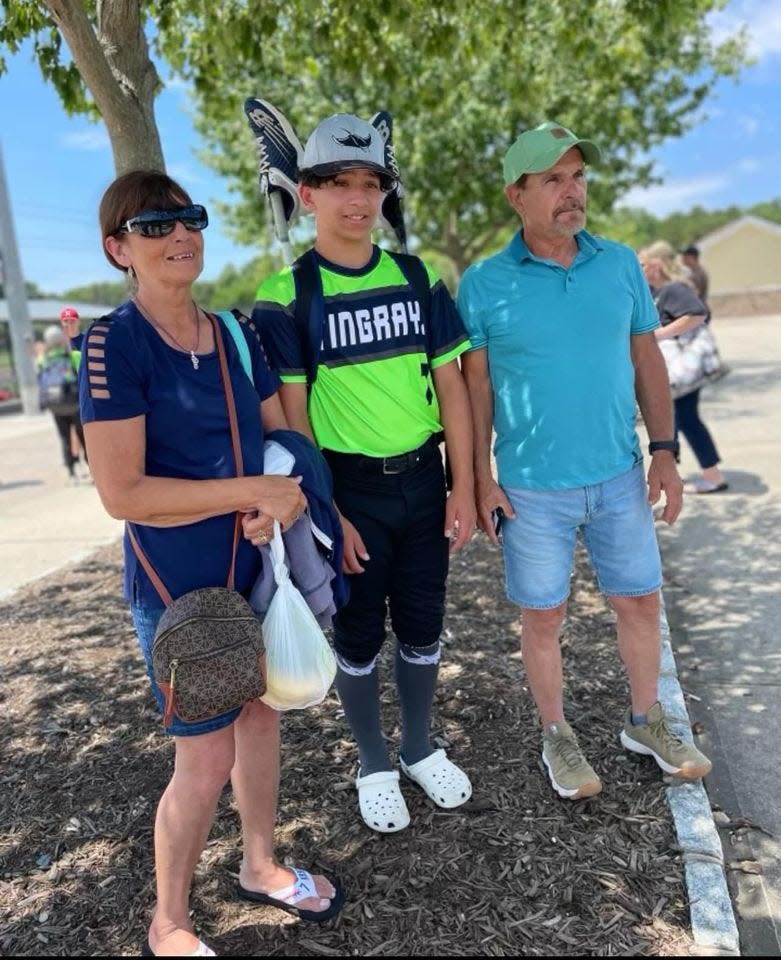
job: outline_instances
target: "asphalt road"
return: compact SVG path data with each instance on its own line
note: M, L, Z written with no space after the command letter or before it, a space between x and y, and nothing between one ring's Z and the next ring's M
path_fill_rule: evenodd
M705 726L701 743L714 759L714 770L705 782L710 801L722 809L714 814L722 840L743 956L781 955L781 630L781 391L781 316L715 319L714 328L722 354L733 370L726 378L702 391L701 412L715 439L730 490L720 495L688 496L677 526L659 531L666 576L664 595L680 677L692 720ZM685 477L695 477L699 468L685 443L680 470ZM754 826L737 828L744 820Z

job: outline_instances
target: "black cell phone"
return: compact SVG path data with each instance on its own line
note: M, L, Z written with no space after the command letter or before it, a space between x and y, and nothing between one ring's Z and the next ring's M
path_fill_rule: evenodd
M501 536L501 530L502 522L505 516L503 509L500 506L491 512L494 531L497 537Z

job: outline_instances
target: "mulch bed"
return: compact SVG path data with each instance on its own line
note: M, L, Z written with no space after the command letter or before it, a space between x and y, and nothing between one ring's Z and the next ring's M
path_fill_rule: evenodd
M659 771L650 760L624 754L617 738L626 704L625 678L616 651L612 617L579 555L563 646L570 719L606 787L600 797L572 804L553 794L542 769L537 721L520 660L516 610L504 599L500 554L480 535L453 561L441 678L434 717L436 739L471 774L474 798L457 811L441 811L408 781L403 786L413 820L411 828L393 836L372 834L360 821L353 785L357 758L335 694L318 708L284 716L282 777L277 844L280 859L342 876L348 900L339 917L322 926L298 922L280 911L243 904L233 895L240 857L239 822L228 787L194 881L192 904L198 931L220 955L353 956L682 955L692 945L683 871ZM121 553L116 545L21 590L0 609L0 955L138 955L153 902L152 825L156 803L172 771L172 746L162 735L120 586ZM382 693L388 735L398 743L397 706L392 683Z

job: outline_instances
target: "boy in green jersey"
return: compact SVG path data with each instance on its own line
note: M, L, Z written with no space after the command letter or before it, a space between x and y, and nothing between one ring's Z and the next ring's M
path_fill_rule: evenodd
M449 553L460 549L474 532L475 516L472 471L472 423L468 398L457 358L470 346L463 324L442 281L426 266L429 294L422 304L396 259L370 240L385 193L395 186L379 130L354 115L338 114L322 122L307 142L301 164L299 193L303 206L315 216L317 235L312 252L317 289L311 301L323 316L313 324L296 316L296 285L291 267L268 278L260 287L254 313L270 361L282 380L280 395L290 427L309 435L322 449L333 471L335 499L345 533L344 568L350 579L350 601L334 618L338 692L359 750L360 766L356 783L362 818L376 832L393 832L408 826L409 816L380 726L377 660L384 638L388 610L397 642L395 666L401 710L400 767L442 808L458 807L472 795L468 776L430 743L430 720L438 667ZM452 492L447 496L438 435L444 430L452 473Z

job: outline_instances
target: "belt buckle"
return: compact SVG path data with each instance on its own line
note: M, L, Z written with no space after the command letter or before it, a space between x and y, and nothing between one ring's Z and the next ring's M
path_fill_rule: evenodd
M402 473L406 467L406 455L397 456L388 458L383 458L382 471L383 475L396 475Z

